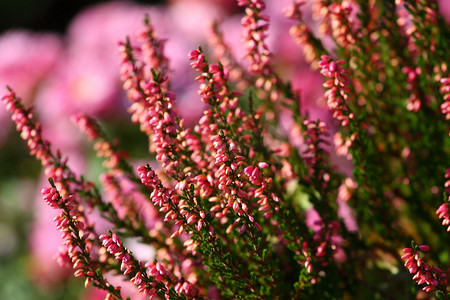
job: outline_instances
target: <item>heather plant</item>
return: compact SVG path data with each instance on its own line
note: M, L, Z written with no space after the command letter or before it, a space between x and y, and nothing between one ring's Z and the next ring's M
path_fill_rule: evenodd
M322 76L323 102L332 117L314 118L303 93L283 71L269 45L269 20L264 0L237 0L240 9L244 60L238 57L225 39L227 33L219 22L213 23L207 43L186 53L193 76L204 110L196 122L185 122L174 86L171 61L166 55L165 40L158 36L158 22L153 22L151 13L145 17L140 34L123 38L118 47L122 86L129 100L128 111L148 141L148 156L138 164L89 112L74 115L71 119L90 141L104 168L98 184L73 170L66 156L49 142L32 108L25 107L11 85L2 99L31 155L40 161L48 181L41 191L43 201L58 213L54 221L64 240L56 259L62 266L71 266L74 277L85 277L85 286L93 286L105 292L105 299L125 299L124 290L133 289L143 298L190 299L409 299L426 296L449 300L447 273L450 263L448 248L450 185L449 145L450 77L447 64L450 33L434 1L372 1L296 0L283 9L286 18L291 20L290 34L299 47L295 54L302 57ZM154 254L151 259L142 259L128 242L132 240L150 246Z

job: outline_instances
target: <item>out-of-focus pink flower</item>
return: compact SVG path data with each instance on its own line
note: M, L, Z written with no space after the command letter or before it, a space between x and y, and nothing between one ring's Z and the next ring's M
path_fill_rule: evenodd
M222 12L222 14L227 14L232 13L238 10L238 7L235 0L168 0L170 6L181 4L188 4L194 3L206 5L211 5L216 6L218 10Z
M322 227L322 220L318 212L313 208L309 208L306 212L306 218L305 222L307 226L316 232L318 232Z
M450 1L446 0L438 0L439 11L440 13L444 18L449 25L450 23Z
M24 102L28 104L32 101L32 97L39 83L44 80L59 58L62 50L62 43L58 36L51 34L41 34L24 31L9 31L0 36L0 89L4 89L7 85L16 90L20 95ZM4 129L0 131L0 146L6 136L9 126L11 126L10 122L5 122L8 117L4 107L0 105L0 126Z
M111 2L90 8L78 15L71 24L68 31L67 44L65 59L59 61L56 70L38 95L39 106L43 107L42 111L43 117L59 115L66 117L76 113L85 111L92 115L99 117L120 110L124 111L124 105L121 105L121 91L118 65L119 61L118 42L124 40L127 35L137 33L141 28L146 13L151 13L152 17L159 15L155 8L119 2Z
M95 116L101 116L123 107L119 106L120 93L117 72L115 73L110 69L110 65L115 63L105 64L91 57L82 57L81 55L67 61L61 61L57 69L52 75L49 80L42 88L37 95L38 109L43 119L49 118L54 121L54 116L59 116L66 119L71 115L79 112L86 111Z
M119 41L123 41L128 36L136 36L138 32L142 30L142 25L146 13L150 16L152 23L159 24L162 22L162 10L157 7L145 6L124 2L113 1L97 5L87 9L75 17L68 29L68 41L69 45L68 52L71 56L78 55L85 56L89 56L104 62L112 63L112 65L105 65L106 68L112 68L117 71L118 60L118 53L117 49Z
M223 12L218 5L213 2L215 1L193 0L186 0L182 1L176 1L169 6L167 13L167 18L173 22L166 22L167 25L183 33L191 40L200 40L205 38L205 33L213 20L224 17ZM194 45L193 49L199 45ZM189 10L189 14L185 12Z
M45 77L54 66L56 62L60 57L62 49L62 41L58 36L51 34L41 34L24 31L10 31L0 36L0 86L4 87L7 85L13 88L21 97L25 103L29 102L35 88Z

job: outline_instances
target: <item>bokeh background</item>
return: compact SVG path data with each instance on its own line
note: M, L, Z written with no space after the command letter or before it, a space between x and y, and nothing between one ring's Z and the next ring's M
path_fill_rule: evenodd
M192 126L201 114L203 107L196 92L198 88L194 80L195 74L191 69L187 57L189 51L201 45L208 51L208 29L212 19L218 19L225 34L225 39L239 60L244 53L240 40L240 11L233 0L178 0L140 1L34 0L0 1L0 95L6 93L5 85L11 86L27 105L34 105L36 114L44 128L44 137L69 157L69 164L75 171L85 174L88 180L97 182L103 167L86 141L70 121L71 114L86 112L99 120L111 137L121 140L121 148L129 152L133 162L147 161L147 140L129 120L126 110L128 103L120 85L117 49L117 42L129 35L132 40L142 27L142 21L146 12L162 38L166 39L166 53L171 62L172 89L177 93L178 107L188 126ZM61 241L52 220L56 213L41 202L40 189L46 185L46 179L40 173L40 164L29 155L25 144L16 132L4 108L0 104L0 299L47 299L103 299L103 294L94 289L84 289L82 280L73 278L70 270L60 268L54 259ZM310 68L303 58L302 51L294 43L288 32L292 23L283 16L282 9L290 0L268 0L268 13L272 21L268 43L274 54L274 59L281 76L291 79L294 86L301 89L304 105L312 117L333 123L328 111L324 106L321 84L321 76ZM450 20L450 0L440 0L442 13ZM350 166L344 162L338 161L343 169ZM150 250L141 248L141 254L145 255Z
M71 20L79 13L90 6L111 1L93 0L69 0L65 1L55 0L19 0L15 1L0 1L0 32L4 32L11 29L15 29L19 28L37 31L50 31L64 33ZM142 0L134 2L148 5L165 4L165 0Z

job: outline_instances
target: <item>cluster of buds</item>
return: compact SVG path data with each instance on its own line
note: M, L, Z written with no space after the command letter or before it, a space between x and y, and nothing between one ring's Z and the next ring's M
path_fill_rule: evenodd
M255 74L261 74L268 76L273 71L270 62L270 57L271 55L265 42L265 39L267 35L269 17L261 14L261 13L265 8L265 3L261 0L238 0L238 6L246 6L245 10L246 15L241 22L244 29L244 34L245 46L250 63L250 70Z
M331 145L327 139L329 136L329 127L325 122L318 120L317 121L305 120L303 123L306 131L305 134L305 139L306 149L307 150L303 151L304 158L309 167L309 171L314 180L319 180L322 184L324 189L325 188L330 178L330 174L326 172L325 168L329 154L327 150L323 149L324 146Z
M55 186L52 180L50 180L52 188L45 188L41 191L44 201L52 208L61 210L61 213L55 217L56 227L62 234L64 249L58 256L59 263L71 264L74 270L74 277L86 277L85 285L86 287L93 282L100 288L106 290L112 299L121 299L120 293L120 289L113 286L103 277L102 272L98 272L96 266L97 262L93 259L92 255L94 243L92 239L93 233L87 224L87 221L84 216L76 210L77 206L74 195L63 198Z
M449 203L447 202L442 204L441 204L437 210L436 211L437 216L438 214L439 219L442 219L442 225L444 226L448 226L447 231L449 231L450 233L450 218Z
M414 68L414 69L410 67L403 67L402 72L407 75L407 89L410 93L407 103L407 108L409 111L413 111L415 112L419 111L422 106L422 102L420 98L420 96L417 90L418 80L418 78L421 74L421 69L418 67Z
M430 247L427 245L421 245L417 246L413 245L413 248L403 248L404 255L400 258L406 259L405 266L411 274L414 274L413 278L419 286L424 284L423 290L427 292L437 289L442 291L446 291L447 283L447 277L446 273L439 268L432 266L428 265L421 257L420 253L429 251Z
M241 65L237 62L236 58L232 55L231 51L226 43L225 43L223 35L219 28L219 24L217 22L213 22L210 32L208 40L209 43L213 49L216 59L220 61L224 68L229 70L230 79L236 82L238 90L243 90L250 84L247 78L243 76L246 74Z
M291 19L297 21L297 23L291 27L289 32L292 37L297 44L302 47L305 58L307 62L311 63L313 68L317 68L318 58L319 57L318 52L317 45L319 44L318 41L303 20L301 8L306 2L303 0L296 0L284 9L284 13L286 17Z
M204 54L201 49L196 50L192 50L187 57L192 61L191 64L194 69L201 73L196 79L197 81L201 83L199 93L202 97L202 101L209 105L213 105L217 103L223 103L228 93L226 83L228 79L228 70L224 68L221 64L212 64L208 65ZM237 99L234 100L234 108L236 107Z
M50 168L53 166L54 158L51 152L49 142L44 140L42 137L40 124L33 121L34 115L32 108L26 110L21 103L21 101L12 90L8 89L8 93L1 98L7 110L11 115L11 120L16 124L16 128L22 139L26 141L31 155L36 157L36 159L40 160L43 167Z
M175 284L176 278L166 270L166 268L160 263L156 263L150 262L145 264L135 258L123 244L120 238L114 233L100 235L99 239L110 254L114 255L115 259L121 261L120 269L124 275L128 275L131 276L130 282L131 282L137 286L139 292L144 294L145 297L153 298L164 295L166 299L192 299L197 295L197 291L194 286L188 282L183 280Z
M155 206L159 207L160 212L165 213L164 221L175 220L175 224L180 227L172 234L171 239L183 233L187 226L193 225L196 231L200 231L204 224L205 213L197 208L191 211L187 202L183 199L180 200L175 190L170 188L164 187L161 181L153 170L148 166L139 166L138 171L139 175L143 184L149 188L153 189L150 198Z
M352 32L352 27L353 25L351 21L350 15L353 9L352 5L349 0L345 0L340 3L332 3L329 7L331 26L331 30L334 36L335 41L342 47L347 47L351 46L355 44L355 38Z
M337 132L333 137L333 141L337 155L340 156L347 158L348 160L352 160L353 158L350 149L352 146L354 141L355 141L357 134L355 133L351 133L353 134L349 137L343 137L341 132Z
M445 77L440 80L441 84L441 92L444 96L443 97L444 101L441 105L440 107L442 112L445 116L446 120L450 120L450 77ZM450 131L449 134L450 136Z
M348 99L350 81L347 76L348 72L343 66L346 62L342 60L334 61L328 56L323 55L319 63L320 71L324 77L329 78L323 85L327 90L325 94L327 98L327 104L329 108L333 113L333 115L344 127L349 125L351 119L353 119L354 115L349 109L346 102Z
M79 127L82 132L86 135L87 139L92 141L97 140L94 146L98 157L105 158L103 164L106 168L111 169L118 169L120 164L125 165L124 159L128 157L128 154L124 152L120 152L115 149L115 145L106 139L100 129L97 123L91 118L84 114L78 114L71 117L72 122Z
M436 211L437 216L438 215L439 219L442 219L442 225L444 226L448 226L447 231L450 231L450 202L446 202L439 206L439 207ZM449 167L446 171L445 176L445 184L444 182L445 191L447 195L448 201L450 201L450 169Z

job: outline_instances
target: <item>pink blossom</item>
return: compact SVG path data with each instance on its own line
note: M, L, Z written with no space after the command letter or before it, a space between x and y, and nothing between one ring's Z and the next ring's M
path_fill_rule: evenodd
M0 35L0 88L4 88L7 85L13 88L20 93L26 103L29 104L33 101L33 97L36 89L46 78L53 68L60 57L62 50L62 42L58 36L51 34L41 34L24 31L10 31ZM10 122L5 122L7 118L7 114L3 106L0 106L0 123L3 129L0 132L0 146L8 131Z
M430 247L427 245L418 245L416 249L408 248L404 248L402 253L405 253L401 258L406 260L404 264L411 274L414 274L413 278L417 283L419 285L425 285L421 288L426 292L429 292L437 288L441 290L445 290L447 285L447 275L440 269L436 267L428 265L420 256L420 252L426 252L430 250Z
M439 11L442 16L443 16L447 23L447 24L450 23L450 4L448 1L444 0L438 0Z
M0 85L2 88L7 85L15 89L23 98L28 105L32 101L33 93L39 83L45 80L46 76L51 72L57 61L61 58L62 52L62 41L57 35L51 34L41 34L24 31L9 31L0 36Z

